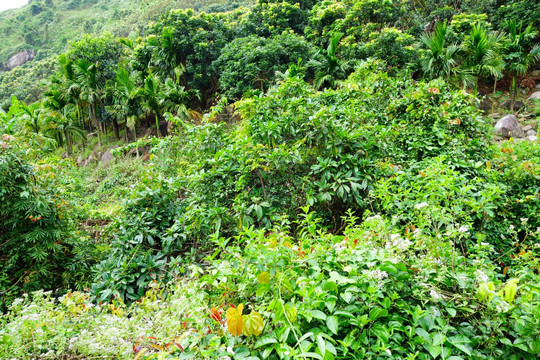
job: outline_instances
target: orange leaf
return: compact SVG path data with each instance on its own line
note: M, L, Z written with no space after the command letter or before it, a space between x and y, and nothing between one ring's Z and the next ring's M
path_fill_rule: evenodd
M226 313L227 325L229 331L232 335L237 336L241 335L243 326L242 312L243 308L243 304L239 304L237 308L232 307L228 309Z

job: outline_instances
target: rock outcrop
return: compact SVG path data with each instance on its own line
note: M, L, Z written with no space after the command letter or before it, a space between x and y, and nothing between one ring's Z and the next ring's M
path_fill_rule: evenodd
M9 71L16 67L23 65L29 61L33 60L35 56L35 51L31 49L29 50L25 50L18 53L9 58L5 65L3 66L3 70L5 70Z

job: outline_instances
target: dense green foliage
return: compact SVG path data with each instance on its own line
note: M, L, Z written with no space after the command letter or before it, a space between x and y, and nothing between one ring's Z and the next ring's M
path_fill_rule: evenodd
M486 106L506 112L499 103L507 99L510 108L540 80L532 71L540 59L537 22L524 1L419 1L357 0L328 1L260 0L252 8L238 7L251 2L202 2L208 11L168 10L172 5L190 5L186 1L104 2L97 0L61 2L33 1L30 6L0 16L32 12L34 22L56 9L69 17L83 10L102 8L102 22L94 22L95 35L80 33L54 61L42 59L0 75L0 97L9 98L0 108L0 272L0 358L84 359L89 358L148 359L206 358L227 359L536 359L540 353L540 217L540 142L497 138ZM529 133L538 129L538 102L519 103L519 120ZM109 12L122 4L125 19L107 24ZM55 42L43 42L41 50L59 51ZM130 35L118 29L137 23ZM36 83L41 74L49 81Z

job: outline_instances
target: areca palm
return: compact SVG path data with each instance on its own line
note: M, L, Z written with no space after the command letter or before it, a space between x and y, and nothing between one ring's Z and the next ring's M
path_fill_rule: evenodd
M198 92L195 90L186 90L184 86L180 85L180 80L185 68L181 65L174 69L174 81L171 77L166 79L161 94L162 107L164 111L168 111L185 118L188 116L188 110L187 106L192 98L198 96Z
M501 50L503 43L504 35L499 32L489 32L487 28L483 25L474 25L470 32L469 36L466 38L461 46L463 53L464 67L470 71L475 78L475 95L477 92L478 82L478 78L485 77L494 77L496 82L498 78L502 77L505 64L503 59Z
M143 106L145 110L153 114L155 117L157 136L160 137L161 135L159 127L159 116L162 110L162 103L163 94L161 91L159 78L154 77L154 75L150 74L145 78L143 91L144 99Z
M40 103L38 102L28 105L22 102L21 101L20 105L23 112L23 123L26 130L34 134L38 135L42 133L44 129L43 116L43 110Z
M447 79L456 74L456 68L458 64L457 57L459 47L454 44L447 44L446 39L448 28L446 20L444 23L438 23L433 34L424 34L419 41L428 49L421 61L422 69L425 75L430 78L441 77Z
M353 67L352 61L340 58L337 54L338 45L344 33L335 33L330 39L329 44L325 52L320 51L309 61L307 65L315 70L314 86L318 89L322 88L323 86L336 87L348 76Z
M55 140L58 146L62 146L66 145L68 155L71 155L74 140L84 138L85 134L84 130L73 119L67 107L65 109L65 114L52 113L47 117L48 125L45 133Z
M113 105L109 106L108 111L120 121L126 123L126 127L131 128L136 138L136 123L142 112L139 102L142 89L137 86L135 79L136 75L130 75L129 71L124 68L119 68L116 74L116 78L113 84L108 88L114 100ZM126 128L126 141L129 141L128 137L128 133Z
M98 63L92 63L85 59L80 59L75 64L75 70L76 80L81 92L81 98L87 102L89 111L89 116L97 131L99 147L101 147L100 123L96 115L96 110L101 100L102 90L101 86L98 81L98 70L97 72Z
M504 46L505 58L507 65L507 69L509 70L512 77L512 91L513 95L512 110L517 97L517 76L524 75L532 64L540 59L540 45L535 45L529 51L528 49L537 34L530 23L525 29L522 29L523 24L519 23L514 20L509 20L506 25L508 32L508 38Z

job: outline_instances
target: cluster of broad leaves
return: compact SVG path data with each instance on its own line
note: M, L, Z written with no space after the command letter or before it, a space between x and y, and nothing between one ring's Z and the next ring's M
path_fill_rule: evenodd
M369 196L379 181L396 175L416 163L443 156L442 164L456 169L470 178L478 173L477 168L490 158L488 126L477 113L473 98L463 92L452 90L442 82L416 83L411 80L396 80L380 70L380 63L370 62L360 66L343 87L337 90L316 91L298 75L290 75L278 86L265 95L247 99L236 105L245 120L235 129L229 130L226 124L207 122L200 125L192 125L179 121L180 135L163 141L153 149L156 161L155 169L159 174L170 173L167 178L157 176L143 183L124 207L115 225L116 231L107 256L95 269L100 279L92 285L95 296L105 302L113 295L134 301L144 293L146 284L154 279L171 280L177 275L176 265L189 259L184 254L197 247L204 249L210 236L233 236L246 227L268 228L283 215L296 219L301 207L308 205L324 219L325 226L337 232L343 225L342 217L349 208L361 216L366 210L385 206L379 199ZM468 212L481 211L476 207Z
M530 251L515 263L510 278L505 279L485 255L495 250L488 242L472 246L466 257L455 247L451 236L441 240L420 223L418 231L406 232L381 215L366 217L360 226L354 225L358 219L349 216L343 235L338 236L327 233L321 227L321 219L305 209L297 222L292 224L285 216L270 232L248 228L232 239L216 238L213 242L215 249L202 264L189 266L180 281L165 287L155 282L138 302L126 306L119 298L109 304L93 304L88 293L70 293L58 299L42 292L13 303L8 314L0 318L0 356L27 358L108 357L123 359L343 359L347 358L362 359L535 359L540 352L539 327L540 290L536 273L538 249ZM530 234L538 240L540 233Z

